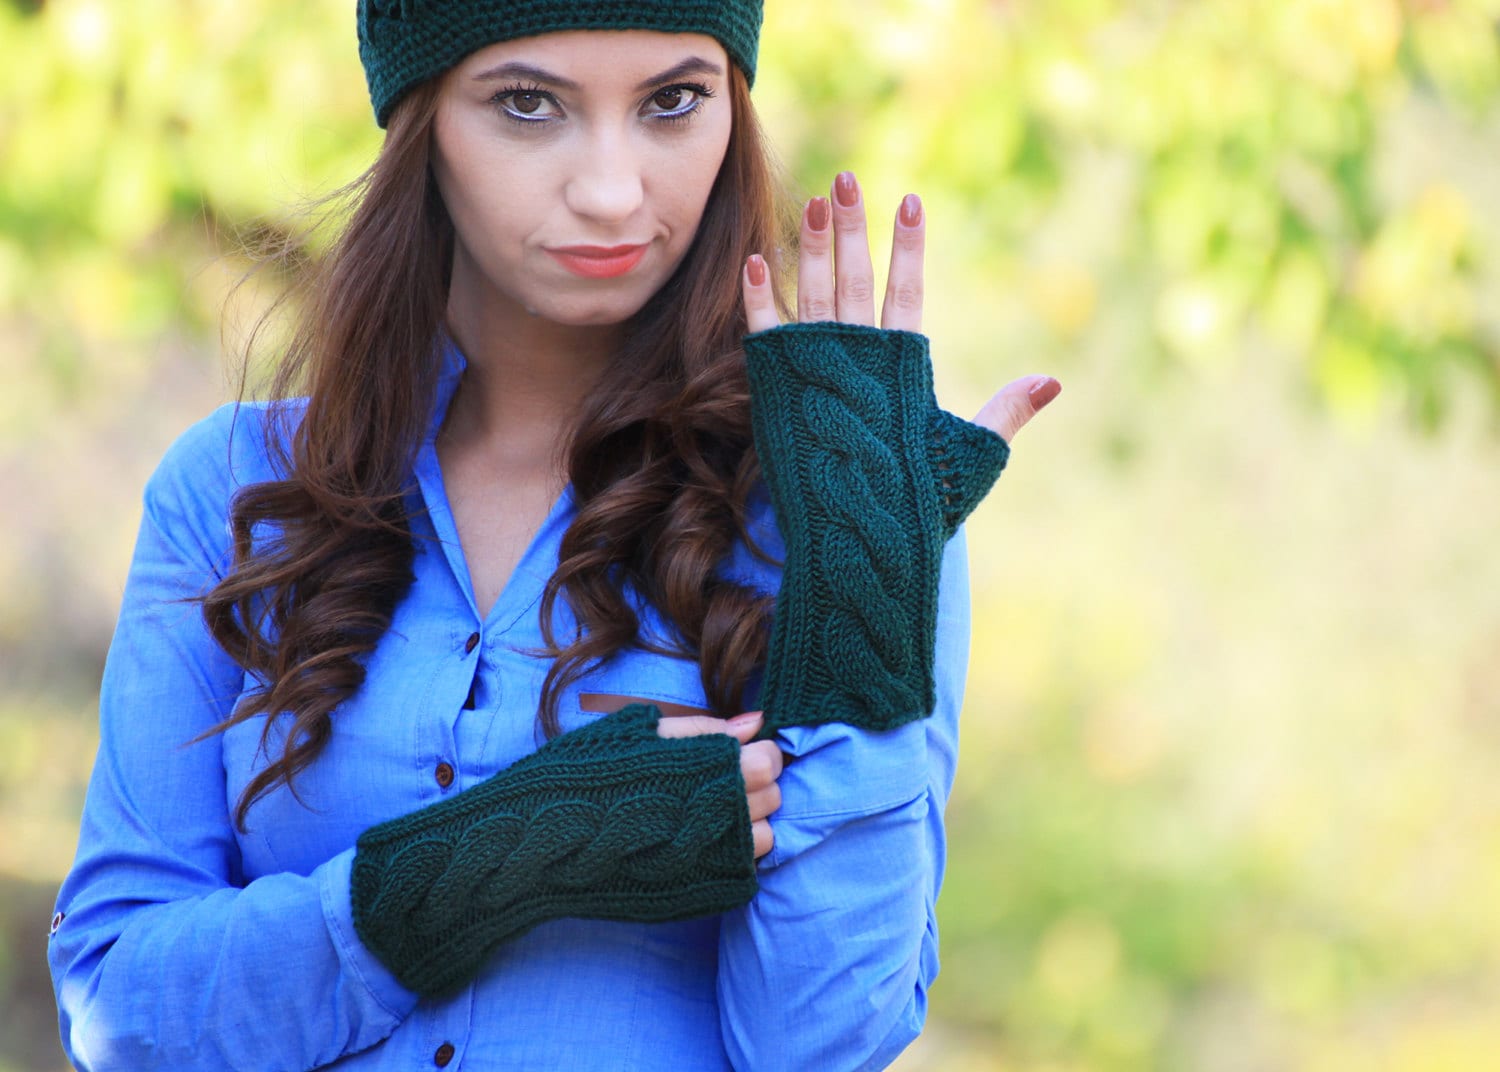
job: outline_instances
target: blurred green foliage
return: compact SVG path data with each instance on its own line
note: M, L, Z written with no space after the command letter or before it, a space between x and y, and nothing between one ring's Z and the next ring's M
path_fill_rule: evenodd
M1393 384L1408 396L1412 417L1432 427L1454 392L1476 385L1500 403L1500 280L1480 200L1494 169L1457 173L1417 142L1435 122L1450 139L1493 137L1500 87L1499 0L1200 0L1194 3L1089 0L907 0L878 4L772 5L761 99L794 173L817 187L842 166L930 191L954 226L955 257L1022 292L1013 314L1031 343L1062 352L1119 304L1143 368L1231 360L1248 340L1266 339L1296 355L1309 380L1335 406L1357 411ZM251 224L277 228L295 200L358 175L377 145L354 49L347 2L137 0L127 8L94 0L0 5L0 97L7 101L0 207L0 308L37 324L51 377L75 375L81 341L148 340L171 323L214 324L220 292L193 253ZM1074 192L1106 200L1086 241L1033 250L1039 227Z
M972 400L1008 377L1045 370L1065 381L1065 395L1027 430L1001 488L969 528L977 616L944 901L944 972L934 991L932 1027L903 1065L911 1069L1488 1072L1500 1050L1500 671L1500 564L1493 552L1500 502L1500 0L770 0L756 100L795 181L811 193L852 166L878 214L915 188L930 216L928 319L946 397ZM357 61L350 0L0 0L0 492L21 510L0 541L0 885L0 1006L0 1069L58 1068L37 967L48 889L67 866L92 747L93 694L128 555L141 483L168 440L224 394L218 326L254 313L261 290L225 296L249 263L241 249L297 230L299 205L358 176L379 146Z

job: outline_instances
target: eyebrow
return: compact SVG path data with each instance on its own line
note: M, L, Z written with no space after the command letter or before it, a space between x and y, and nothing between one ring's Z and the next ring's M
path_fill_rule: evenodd
M581 89L578 83L533 65L520 62L508 62L474 75L474 81L480 82L516 78L527 79L548 84L570 92L575 92ZM695 74L723 77L724 72L721 66L705 58L694 56L685 59L670 68L639 83L635 88L635 92L641 92L665 82Z

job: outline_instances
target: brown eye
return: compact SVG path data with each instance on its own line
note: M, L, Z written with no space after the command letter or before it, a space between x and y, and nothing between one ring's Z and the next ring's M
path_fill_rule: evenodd
M664 111L674 111L681 107L685 91L684 87L671 87L658 91L652 98L654 104Z
M512 87L497 93L492 99L492 104L498 108L502 116L511 122L535 128L544 128L562 117L554 96L541 88Z

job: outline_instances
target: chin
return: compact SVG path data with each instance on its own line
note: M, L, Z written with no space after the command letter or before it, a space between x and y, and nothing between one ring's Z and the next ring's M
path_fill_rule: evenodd
M614 302L581 301L574 303L540 303L527 309L533 314L563 326L580 327L599 327L619 325L629 320L643 308L647 299L623 299Z

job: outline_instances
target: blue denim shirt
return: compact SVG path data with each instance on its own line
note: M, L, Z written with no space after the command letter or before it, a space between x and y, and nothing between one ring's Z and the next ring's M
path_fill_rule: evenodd
M953 780L968 634L967 570L962 535L951 541L942 564L935 715L883 734L834 725L786 730L779 744L795 758L780 779L784 802L771 821L776 847L759 865L760 891L749 905L719 917L652 925L567 919L545 924L502 947L474 983L444 1000L418 1000L363 947L352 928L348 877L356 838L368 826L423 807L478 783L539 747L536 710L547 663L540 657L539 601L575 507L565 490L488 615L476 607L432 441L464 363L452 350L429 434L418 455L415 580L368 665L365 685L336 713L333 739L313 766L254 806L241 835L232 812L246 782L266 764L258 718L195 744L186 743L226 716L249 681L209 636L193 598L220 577L230 558L227 505L236 488L270 478L259 406L225 407L187 432L171 449L146 488L144 516L101 691L100 746L85 806L76 863L61 890L49 950L65 1049L77 1068L98 1070L505 1069L860 1069L885 1067L920 1030L938 964L935 906L945 858L942 813ZM608 693L707 707L695 662L632 650L615 658L565 693L560 713L565 730L600 716L580 709L580 693ZM740 547L724 568L740 580L774 592L778 571ZM753 534L765 551L781 556L773 516L763 504ZM648 607L642 625L666 632Z

